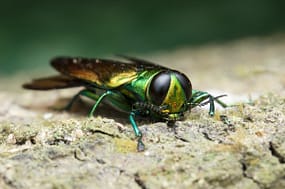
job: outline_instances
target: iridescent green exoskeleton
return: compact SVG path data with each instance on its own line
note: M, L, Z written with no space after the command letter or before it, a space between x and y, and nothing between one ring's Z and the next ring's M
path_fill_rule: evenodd
M84 88L72 99L67 108L71 106L75 99L81 95L88 97L96 101L89 115L92 116L97 107L103 100L114 107L125 112L129 112L129 119L135 134L138 139L138 151L144 150L144 145L142 141L142 134L137 125L135 119L136 116L146 116L165 121L170 125L174 124L176 120L181 120L186 112L197 106L201 106L210 103L209 113L212 117L215 112L214 101L224 107L228 106L219 100L221 96L215 97L206 92L193 90L190 80L183 73L150 62L135 58L123 56L127 61L126 62L103 59L91 59L76 57L59 57L55 58L51 61L51 65L60 73L60 75L44 78L36 79L22 86L27 89L42 90L59 89L84 86Z

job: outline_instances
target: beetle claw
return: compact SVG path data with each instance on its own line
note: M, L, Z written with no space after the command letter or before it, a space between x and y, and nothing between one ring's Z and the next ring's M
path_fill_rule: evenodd
M145 150L145 146L141 140L141 138L138 139L137 147L137 151L140 152L144 151Z

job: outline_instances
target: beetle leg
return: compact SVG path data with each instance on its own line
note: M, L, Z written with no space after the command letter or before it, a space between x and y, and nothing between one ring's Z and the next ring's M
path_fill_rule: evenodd
M218 99L219 98L223 97L226 95L222 95L215 97L213 96L207 92L200 91L194 90L192 90L192 96L190 100L190 104L191 108L193 108L197 106L203 106L209 103L210 104L209 111L209 115L212 116L215 114L215 102L216 102L224 108L228 107L228 105ZM208 101L204 102L203 101L207 100L208 98Z
M129 118L130 121L135 134L138 139L137 142L137 149L140 153L140 151L144 151L145 147L145 146L142 141L142 136L143 136L136 123L134 117L135 117L135 113L133 112L131 112Z
M93 106L89 114L89 117L91 117L98 106L106 96L111 95L112 93L111 91L107 91L102 94L102 95L97 98L96 96L99 96L94 93L89 91L88 92L87 94L83 94L86 96L92 99L96 99L96 102Z
M92 109L89 114L89 117L91 117L98 106L104 98L108 95L113 94L111 91L107 91L100 95L96 94L95 91L93 91L89 89L84 89L82 90L73 97L70 102L66 107L66 109L70 109L74 102L79 96L83 96L87 97L96 101L97 102L93 105Z
M223 108L229 107L229 105L226 104L217 98L218 98L226 96L226 95L221 95L214 98L214 101L216 101L218 104L221 105ZM230 106L231 106L231 105Z
M212 95L209 95L209 104L210 102L209 114L210 116L214 116L215 112L215 106L214 99Z
M75 101L82 95L83 96L88 96L86 94L90 93L92 92L87 89L84 89L80 91L70 100L70 102L62 109L66 110L70 110Z

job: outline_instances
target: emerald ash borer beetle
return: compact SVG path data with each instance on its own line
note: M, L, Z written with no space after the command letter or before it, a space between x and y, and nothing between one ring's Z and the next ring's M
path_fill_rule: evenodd
M180 72L148 61L126 56L120 56L127 61L118 61L106 59L92 59L77 57L57 57L51 60L51 65L61 74L54 76L37 79L23 85L25 89L42 90L61 89L75 87L85 87L78 94L77 93L66 107L70 108L76 98L82 95L87 97L96 101L88 116L92 116L94 112L103 99L107 103L116 108L129 114L129 120L131 124L138 141L137 148L138 151L144 151L144 146L142 139L142 134L137 125L135 119L136 116L145 116L160 120L166 121L169 126L173 125L176 120L180 120L184 117L184 112L188 111L197 106L201 106L209 103L209 113L212 117L215 112L215 102L226 108L227 105L218 99L224 95L215 97L206 92L192 89L191 83L187 76Z

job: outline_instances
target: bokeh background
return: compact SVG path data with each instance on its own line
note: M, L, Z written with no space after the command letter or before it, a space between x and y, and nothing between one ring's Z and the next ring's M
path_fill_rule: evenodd
M131 0L121 1L89 1L85 0L77 1L66 1L51 0L47 1L17 0L7 0L0 3L0 71L1 76L13 73L39 69L50 69L47 62L53 57L59 55L65 55L95 57L103 57L115 54L142 55L188 47L198 46L210 43L222 43L247 37L258 36L267 36L285 32L285 1L279 0L211 0L167 1L163 0L149 1L135 1Z

